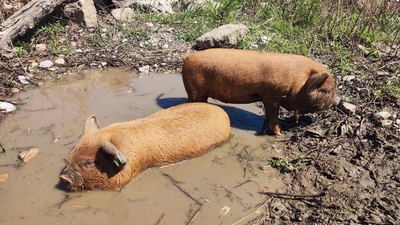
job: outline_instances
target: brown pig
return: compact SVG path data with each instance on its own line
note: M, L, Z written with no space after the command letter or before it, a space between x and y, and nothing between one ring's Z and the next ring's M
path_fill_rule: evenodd
M230 123L228 115L220 107L204 103L187 103L160 111L148 117L127 122L117 123L101 128L94 115L90 116L85 123L82 137L71 152L69 157L68 164L60 176L60 179L70 191L80 191L96 189L109 190L118 190L128 183L130 179L148 168L174 163L193 158L205 154L211 149L223 145L230 137Z
M303 56L290 54L272 53L233 49L210 49L187 55L183 61L182 76L184 85L188 96L188 102L207 102L208 96L226 103L249 103L259 101L263 101L266 116L270 130L275 134L281 134L278 116L280 106L295 112L296 120L299 114L315 112L327 109L332 106L337 105L339 99L336 94L336 85L333 77L326 66ZM262 131L266 128L266 123L264 123Z

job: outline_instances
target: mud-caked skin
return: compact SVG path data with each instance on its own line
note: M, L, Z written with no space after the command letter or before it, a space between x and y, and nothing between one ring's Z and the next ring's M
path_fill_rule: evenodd
M162 110L148 117L127 122L117 123L101 128L94 115L90 116L85 123L82 137L71 152L69 157L68 164L60 176L61 181L69 191L82 191L95 189L110 190L118 190L128 183L130 179L148 168L174 163L193 158L207 153L210 149L218 147L225 143L230 137L230 123L228 115L219 107L205 103L188 103Z
M280 106L295 112L295 115L320 111L338 104L339 98L336 94L336 85L333 77L326 66L303 56L290 54L272 53L233 49L220 49L216 48L202 51L187 55L183 61L182 75L183 81L188 97L188 102L207 102L208 96L226 103L249 103L259 101L263 102L269 127L274 134L281 134L278 116Z

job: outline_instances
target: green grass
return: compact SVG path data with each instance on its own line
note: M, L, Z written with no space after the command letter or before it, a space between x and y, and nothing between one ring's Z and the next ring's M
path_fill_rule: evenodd
M174 35L181 40L192 43L198 37L210 30L227 23L243 23L250 29L250 33L236 48L299 54L318 59L328 65L335 74L347 75L355 73L351 65L353 52L359 44L365 47L367 57L378 59L385 55L376 46L380 44L390 46L399 42L400 20L400 3L393 1L369 1L363 5L354 1L347 0L341 1L315 0L214 0L214 3L206 2L204 6L193 10L181 9L172 14L143 13L139 10L135 11L133 22L127 23L118 22L108 27L98 27L89 35L85 37L84 44L110 48L109 50L130 49L129 43L144 42L149 39L154 31L138 27L138 21L159 24L164 24L175 27ZM31 42L38 43L47 42L50 53L54 55L61 54L68 55L71 47L68 41L61 43L58 37L68 35L69 22L56 22L41 24ZM18 54L25 54L29 49L23 44L17 44Z

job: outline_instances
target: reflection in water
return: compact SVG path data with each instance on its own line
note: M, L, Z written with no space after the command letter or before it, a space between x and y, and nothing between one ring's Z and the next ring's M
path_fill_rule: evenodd
M208 100L224 108L231 118L233 138L224 146L198 158L162 168L154 168L146 171L134 179L121 192L103 191L92 191L88 193L67 193L72 199L60 205L66 193L57 187L59 174L65 166L68 155L81 134L84 121L92 114L96 114L102 126L106 126L112 123L144 117L165 108L186 102L186 96L180 75L161 75L155 74L139 78L133 73L126 73L120 70L91 71L84 74L64 77L60 80L47 82L39 89L30 90L20 94L20 98L26 103L21 110L7 117L0 125L0 142L7 151L0 154L0 174L8 173L8 181L0 182L0 223L8 224L156 224L159 219L161 224L187 224L194 212L196 203L183 192L204 204L194 224L229 224L249 214L258 203L265 201L265 196L260 195L257 191L274 191L282 185L274 171L269 168L265 159L277 154L280 144L271 142L278 138L267 136L255 136L254 133L261 127L264 117L263 111L254 104L236 105L228 105L212 100ZM40 149L40 153L25 165L16 163L17 153L35 146ZM218 212L227 205L231 210L224 216ZM163 173L172 177L177 183L172 182Z

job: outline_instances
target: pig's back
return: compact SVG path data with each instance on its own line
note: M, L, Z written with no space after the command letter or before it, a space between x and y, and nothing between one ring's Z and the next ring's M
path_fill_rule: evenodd
M125 123L125 126L116 125L109 128L114 130L113 134L119 134L111 137L113 143L118 143L118 149L125 151L129 158L142 161L148 167L158 166L177 162L202 155L206 153L213 148L218 147L227 141L230 137L230 123L229 118L225 111L219 107L205 103L187 103L163 110L143 119ZM127 124L131 124L133 126L126 126Z

